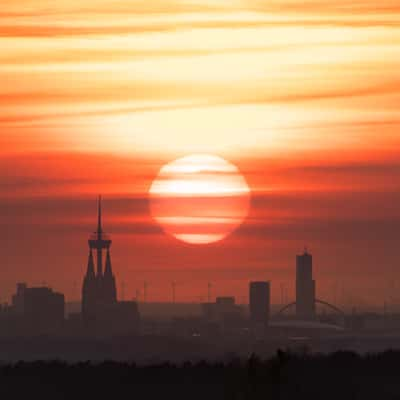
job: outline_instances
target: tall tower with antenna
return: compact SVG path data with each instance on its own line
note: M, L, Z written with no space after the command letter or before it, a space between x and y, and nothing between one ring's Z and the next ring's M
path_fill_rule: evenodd
M111 260L110 249L112 242L108 235L104 234L102 223L102 209L101 196L99 196L98 203L98 207L97 230L90 237L88 241L89 249L89 253L87 271L83 281L82 294L82 314L85 319L96 318L106 308L113 305L117 302L117 294L115 277L113 273ZM103 268L103 260L104 252L106 257L104 269ZM94 252L96 255L96 269L95 271Z
M312 255L308 251L306 246L303 255L297 255L296 260L296 314L299 319L310 320L315 319L315 300L316 286L315 281L313 278L313 260Z

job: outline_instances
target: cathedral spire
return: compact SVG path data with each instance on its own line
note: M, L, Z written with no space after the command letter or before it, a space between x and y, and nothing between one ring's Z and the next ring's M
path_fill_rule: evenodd
M86 277L89 279L95 278L94 263L92 249L90 249L88 261L88 263Z
M82 313L85 319L93 312L94 299L93 294L94 288L96 285L94 266L93 253L91 248L89 252L87 271L83 281L82 292Z
M111 277L113 276L112 269L110 253L109 249L107 249L106 262L105 270L104 275L106 277Z
M111 258L109 249L107 249L106 262L105 270L103 278L103 295L105 300L107 304L114 304L117 300L117 294L115 278L113 275L111 262Z
M102 197L98 196L98 203L97 230L89 238L88 242L90 250L87 273L83 282L82 295L82 312L87 317L91 315L95 315L99 313L103 307L107 307L117 302L115 278L112 271L110 252L109 249L112 243L110 237L104 233L102 223ZM106 249L106 263L103 273L103 258ZM95 265L94 258L96 259L97 268L95 272Z

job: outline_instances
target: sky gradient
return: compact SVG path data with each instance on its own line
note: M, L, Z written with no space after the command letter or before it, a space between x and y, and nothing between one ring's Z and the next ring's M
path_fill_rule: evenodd
M212 280L215 294L236 296L239 302L247 299L247 282L252 279L272 279L274 301L281 301L281 283L286 287L288 300L294 298L293 285L295 256L306 244L313 254L318 297L346 305L378 304L399 302L400 258L398 250L400 223L400 6L398 1L340 0L328 5L325 0L227 1L154 0L150 1L76 1L4 1L0 13L0 235L2 243L0 301L7 301L16 281L24 280L33 285L45 282L66 293L68 300L80 298L80 289L86 265L88 235L96 228L96 195L104 194L105 228L114 239L112 254L119 287L125 281L125 298L131 298L148 280L150 300L170 300L170 282L177 281L177 300L196 301L207 296L207 282ZM186 245L167 235L150 215L148 192L162 165L191 153L208 153L224 157L238 167L252 190L250 213L246 221L234 234L220 242L204 246Z

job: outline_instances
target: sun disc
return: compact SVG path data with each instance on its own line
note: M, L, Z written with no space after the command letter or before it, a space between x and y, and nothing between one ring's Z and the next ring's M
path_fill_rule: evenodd
M215 242L223 239L237 228L244 220L248 214L250 194L250 190L245 179L236 166L220 157L206 154L196 154L187 156L173 161L163 166L150 187L151 212L155 220L163 227L164 231L185 242L195 244L205 244Z

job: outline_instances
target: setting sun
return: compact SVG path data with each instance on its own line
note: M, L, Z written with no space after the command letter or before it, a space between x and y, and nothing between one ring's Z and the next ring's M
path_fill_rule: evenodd
M166 232L185 242L196 244L202 244L214 242L224 238L241 224L248 214L250 189L236 166L217 156L200 154L187 156L174 161L163 166L150 188L152 215Z

